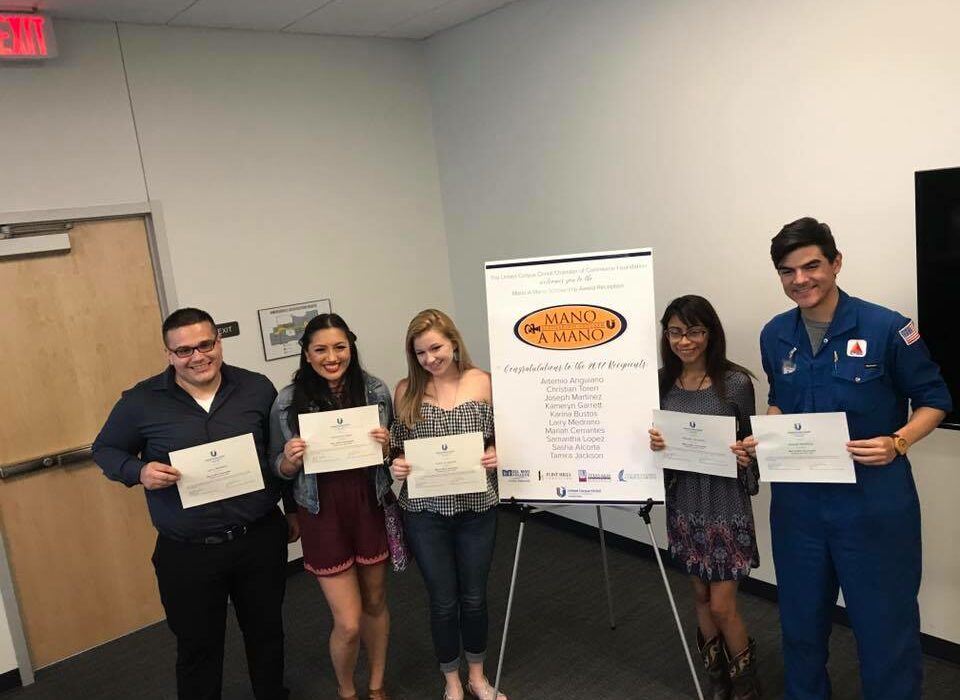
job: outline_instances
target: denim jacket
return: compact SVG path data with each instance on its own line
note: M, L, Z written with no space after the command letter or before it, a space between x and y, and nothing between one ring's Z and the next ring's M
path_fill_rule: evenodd
M294 497L298 504L311 513L315 514L319 512L318 487L315 474L307 474L301 469L294 475L285 475L280 469L285 443L294 436L288 424L288 411L293 401L294 387L292 383L279 392L270 412L270 431L269 460L274 471L281 479L294 480ZM364 372L367 405L380 405L380 422L383 427L389 427L393 418L393 410L390 392L386 384L381 380ZM385 496L390 490L392 480L387 467L382 465L370 468L371 477L378 502L382 504Z

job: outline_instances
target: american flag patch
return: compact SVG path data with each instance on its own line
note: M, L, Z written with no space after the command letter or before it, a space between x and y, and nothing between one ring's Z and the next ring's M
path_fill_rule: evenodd
M915 323L911 320L908 324L899 330L899 334L906 344L911 345L920 339L920 335Z

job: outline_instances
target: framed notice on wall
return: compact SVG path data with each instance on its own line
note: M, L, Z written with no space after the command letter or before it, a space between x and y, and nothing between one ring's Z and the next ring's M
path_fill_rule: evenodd
M316 316L322 313L330 313L332 309L330 299L323 299L257 310L265 355L267 361L298 355L300 351L299 340L307 323Z
M652 410L659 407L657 371L657 320L655 315L652 250L644 249L590 254L494 262L485 265L488 318L501 501L615 504L663 501L663 481L648 445Z

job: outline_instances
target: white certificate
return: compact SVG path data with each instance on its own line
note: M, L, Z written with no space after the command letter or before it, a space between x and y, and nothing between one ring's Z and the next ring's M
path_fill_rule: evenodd
M736 457L729 447L736 441L736 419L731 416L702 415L660 410L653 410L653 426L661 432L666 445L665 449L653 453L659 468L696 472L709 475L733 478L737 477Z
M850 439L845 412L830 413L818 413L752 416L751 421L754 437L758 440L757 453L761 481L772 482L828 483L856 483L856 474L852 459L845 446Z
M262 472L252 433L242 435L168 453L171 465L180 471L181 476L177 484L183 508L189 508L264 489Z
M318 412L299 415L300 434L307 444L304 456L304 473L312 474L346 470L383 464L383 447L369 434L373 429L381 427L378 404L353 408Z
M481 463L484 450L483 436L480 432L404 441L405 458L410 464L411 470L407 478L408 494L409 498L420 498L469 493L484 492L487 487L486 471Z

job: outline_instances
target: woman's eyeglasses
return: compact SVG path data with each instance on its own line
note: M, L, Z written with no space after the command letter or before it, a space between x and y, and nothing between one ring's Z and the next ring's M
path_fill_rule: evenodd
M701 341L707 334L707 329L697 326L688 328L685 332L680 329L675 327L671 327L665 330L665 333L670 340L674 341L678 341L685 337L689 340L695 342Z

